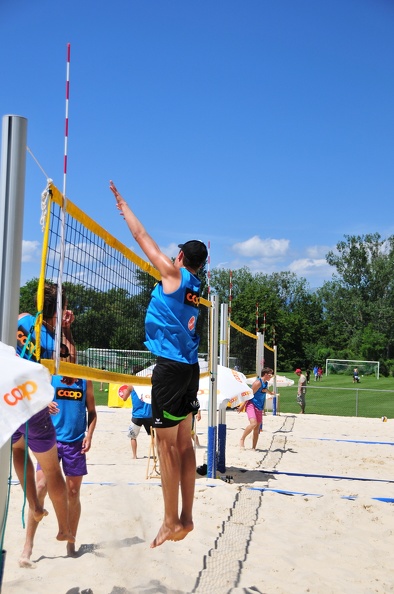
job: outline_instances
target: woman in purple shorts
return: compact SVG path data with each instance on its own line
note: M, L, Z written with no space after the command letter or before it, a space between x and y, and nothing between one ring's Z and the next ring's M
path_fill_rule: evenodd
M57 456L62 465L66 480L70 531L76 537L81 511L80 491L83 476L87 474L86 454L90 449L97 418L92 382L88 380L72 380L73 384L65 383L66 378L58 376L52 376L52 384L55 390L54 400L51 404L52 415L50 420L56 430L57 448ZM31 557L34 543L34 539L38 524L29 512L25 544L19 563L24 567L32 567ZM36 478L38 498L42 506L48 490L47 478L39 462L37 466ZM77 555L74 542L67 542L67 555L72 558Z
M31 417L28 422L21 425L12 437L14 468L21 485L25 489L30 511L33 519L37 523L48 513L43 507L38 498L35 477L35 470L30 455L25 455L27 446L33 452L45 475L51 500L53 504L58 522L58 529L57 540L74 542L75 538L71 532L69 524L66 486L57 457L56 435L50 414L51 403L48 407ZM41 344L41 357L45 359L52 359L54 350L54 336L57 319L57 285L52 283L46 283L44 289L43 321L40 338ZM36 338L34 330L35 316L24 313L19 316L17 332L17 355L36 362ZM62 340L61 350L66 361L75 362L75 347L70 327L74 317L72 313L66 309L66 299L63 295ZM26 456L26 478L25 475L25 458ZM23 558L19 563L24 566Z

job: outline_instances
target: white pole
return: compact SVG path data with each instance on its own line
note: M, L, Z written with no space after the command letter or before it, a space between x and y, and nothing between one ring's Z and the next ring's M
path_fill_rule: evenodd
M221 304L220 329L220 365L224 366L228 366L228 304Z
M228 400L226 400L219 406L218 417L218 429L217 440L218 444L217 449L217 465L219 472L225 472L226 430L226 412ZM229 362L228 351L228 304L221 304L220 329L220 365L229 367L228 360Z
M218 348L218 299L216 295L211 295L211 301L212 307L210 308L211 320L210 363L209 402L208 407L208 431L207 464L207 476L210 478L216 478L216 469L217 463L216 456L217 434L217 370Z
M262 335L259 331L257 334L257 346L256 367L256 375L259 377L261 374L261 370L264 365L264 335Z
M0 184L0 332L0 340L6 344L16 347L16 334L19 309L20 284L25 181L27 132L27 120L23 117L12 115L5 115L2 121L2 142ZM3 540L5 529L8 486L8 476L10 464L10 439L0 449L0 592L5 559L5 551L3 551Z

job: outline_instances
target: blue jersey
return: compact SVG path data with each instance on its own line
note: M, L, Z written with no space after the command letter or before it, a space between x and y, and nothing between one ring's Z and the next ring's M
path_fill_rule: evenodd
M130 397L132 402L132 417L140 419L152 418L152 409L151 404L141 400L135 390L132 390Z
M17 343L16 352L20 357L30 331L32 331L29 342L25 351L24 356L25 359L29 359L33 361L38 361L35 354L36 344L36 335L34 330L35 316L27 314L18 320L17 337ZM52 359L55 348L54 337L44 325L42 325L40 335L41 358L46 359Z
M266 393L261 390L266 390L268 387L268 382L263 382L261 378L259 378L260 384L261 384L258 390L254 393L254 397L250 400L257 409L262 411L264 409L266 397Z
M51 416L56 432L57 440L64 443L70 443L80 441L84 438L87 425L87 415L86 402L87 380L78 379L73 385L69 386L61 381L62 377L58 375L52 377L52 384L55 390L54 399L58 405L60 411L56 414Z
M169 294L164 293L161 281L156 285L152 292L151 300L148 307L145 321L146 339L145 346L155 355L183 363L194 364L198 362L198 355L199 337L196 332L196 325L199 312L199 296L201 281L185 268L181 268L181 284L177 290Z

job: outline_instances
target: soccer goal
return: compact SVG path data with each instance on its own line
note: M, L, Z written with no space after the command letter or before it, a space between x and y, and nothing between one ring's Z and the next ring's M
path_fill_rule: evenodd
M334 374L353 375L354 368L357 368L360 376L367 375L375 375L378 380L379 376L380 365L379 361L350 360L330 359L326 359L326 377L329 373Z

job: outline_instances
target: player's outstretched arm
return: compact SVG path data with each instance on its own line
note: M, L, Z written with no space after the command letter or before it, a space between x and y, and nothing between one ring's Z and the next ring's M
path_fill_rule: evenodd
M121 196L112 180L109 187L116 199L117 207L121 214L124 218L135 240L141 248L147 257L160 273L163 279L167 279L171 278L180 279L179 269L177 269L171 259L162 252L157 244L147 231L141 222L136 216L122 196Z

